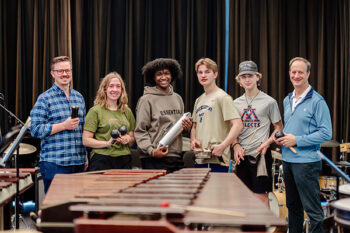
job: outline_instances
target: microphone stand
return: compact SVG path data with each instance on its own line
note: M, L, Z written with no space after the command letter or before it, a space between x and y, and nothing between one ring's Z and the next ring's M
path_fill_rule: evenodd
M7 109L4 105L0 104L0 107L4 109L10 116L14 118L23 126L24 124L25 123L21 121L17 116Z

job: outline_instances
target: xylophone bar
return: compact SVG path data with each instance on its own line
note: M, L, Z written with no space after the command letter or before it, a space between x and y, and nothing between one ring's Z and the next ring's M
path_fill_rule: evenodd
M9 210L9 206L13 204L11 202L15 197L16 195L17 181L19 186L19 193L20 195L33 186L33 182L31 174L35 174L35 169L25 169L19 168L19 178L17 178L16 169L1 168L0 171L0 230L10 227L10 220L9 216L4 214L4 208Z
M75 225L75 233L85 233L108 232L117 232L130 233L141 232L164 233L176 233L180 231L177 228L168 222L164 220L154 221L149 221L145 220L141 221L119 220L114 220L104 221L106 220L93 219L79 218L74 221Z
M210 169L184 169L167 175L153 174L153 179L145 173L142 179L138 179L138 175L142 174L140 170L130 176L127 170L119 171L109 170L108 173L90 173L83 175L56 176L53 182L61 191L63 186L72 187L67 182L79 182L81 188L69 194L69 200L54 207L47 204L51 202L55 189L50 188L43 206L43 214L42 221L44 225L59 221L69 224L79 216L84 216L75 221L75 231L80 232L90 232L88 228L98 232L106 231L110 232L116 229L123 229L122 232L134 232L135 225L143 227L137 228L141 233L157 227L160 221L166 221L181 229L188 229L199 224L209 224L213 227L228 227L236 229L247 227L252 229L264 231L270 226L286 226L286 221L276 216L232 173L209 173ZM70 217L64 219L59 217L54 213L59 213ZM178 232L178 228L173 228L174 232ZM59 198L55 197L56 204ZM168 231L163 229L162 233ZM73 185L73 189L77 188Z
M99 199L105 197L109 197L119 193L122 190L158 177L164 175L167 171L159 170L104 170L106 171L91 172L75 174L57 174L54 179L48 191L42 204L42 222L72 222L73 218L80 216L80 214L73 213L68 210L70 205L84 203L89 200Z
M16 183L18 180L15 169L0 169L0 181L2 184L0 187L0 207L4 205L14 198L14 197L16 193ZM30 188L33 184L33 179L32 181L31 173L27 170L20 169L19 176L19 188L20 194L24 192Z

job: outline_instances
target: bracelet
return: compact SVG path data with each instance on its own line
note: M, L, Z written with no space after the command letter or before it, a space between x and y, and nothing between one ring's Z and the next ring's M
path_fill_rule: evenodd
M108 141L106 141L106 148L110 147L109 146Z
M238 143L233 144L232 148L234 148L237 144L241 146L241 144L237 142Z

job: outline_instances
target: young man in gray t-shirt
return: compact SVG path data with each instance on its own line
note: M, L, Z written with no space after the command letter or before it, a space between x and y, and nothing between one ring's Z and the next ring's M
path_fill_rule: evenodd
M268 148L273 141L274 135L277 131L282 131L283 127L280 114L276 100L259 90L258 86L261 80L262 76L258 71L257 65L252 61L245 61L239 64L239 73L235 80L244 88L245 93L241 96L233 101L240 114L243 125L243 129L240 134L238 140L233 143L234 153L234 158L237 164L237 176L267 205L269 205L268 192L272 191L272 176L271 171L272 163L271 152ZM274 130L270 137L270 128L272 122Z

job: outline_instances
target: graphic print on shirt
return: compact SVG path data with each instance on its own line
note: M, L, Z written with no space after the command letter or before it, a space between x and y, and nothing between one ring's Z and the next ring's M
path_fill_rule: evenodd
M205 105L201 105L203 106L199 106L196 110L196 113L198 116L200 120L199 119L199 123L202 123L202 121L206 111L208 111L212 112L212 110L213 110L211 106Z
M260 124L261 122L256 113L256 109L254 108L244 108L244 110L242 114L241 119L244 125L244 127L260 127Z

